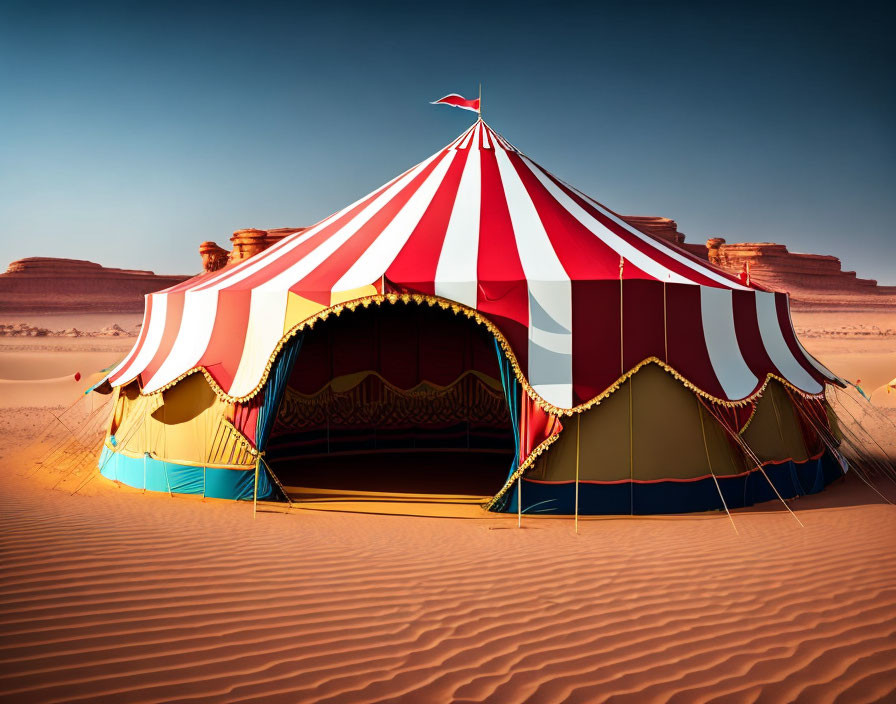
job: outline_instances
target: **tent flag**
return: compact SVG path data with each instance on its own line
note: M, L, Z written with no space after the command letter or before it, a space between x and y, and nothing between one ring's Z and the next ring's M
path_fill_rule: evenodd
M430 103L434 105L439 104L444 104L479 113L480 109L481 99L466 99L462 96L458 94L452 93Z

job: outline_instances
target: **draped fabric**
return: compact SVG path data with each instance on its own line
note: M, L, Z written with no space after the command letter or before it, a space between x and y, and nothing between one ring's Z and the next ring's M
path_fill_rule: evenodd
M274 364L265 389L263 400L259 407L258 412L256 434L256 448L263 452L267 445L287 383L303 344L303 336L299 335L292 339L288 345L284 347Z
M131 352L108 376L116 387L139 377L144 394L164 389L194 370L202 370L218 391L232 401L245 401L262 391L273 359L286 337L319 318L363 305L404 300L452 305L471 313L499 338L525 391L556 415L594 403L627 372L648 359L668 367L686 384L720 403L737 403L757 396L771 374L805 394L822 394L824 384L839 380L803 350L793 330L787 296L751 286L670 243L638 230L605 206L551 174L480 120L442 150L340 211L243 262L147 296L142 330Z
M500 376L510 417L514 441L514 455L510 465L506 482L509 482L516 473L521 461L526 458L521 458L522 449L521 438L520 409L521 390L510 364L496 340L495 349L500 371ZM498 511L506 502L503 496Z
M300 362L295 367L289 381L289 389L307 397L315 396L330 384L336 392L358 383L357 375L375 373L388 385L406 392L422 385L443 388L452 385L467 371L475 371L495 381L499 375L493 340L488 331L461 315L437 307L396 305L357 310L327 321L306 332Z
M521 466L531 462L533 458L557 438L564 427L559 418L546 412L528 396L524 394L522 398L522 405L520 413L520 437L519 459Z

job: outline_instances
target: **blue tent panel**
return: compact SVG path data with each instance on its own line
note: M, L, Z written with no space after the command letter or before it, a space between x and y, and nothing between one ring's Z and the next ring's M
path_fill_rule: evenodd
M628 515L632 512L637 515L682 513L724 509L714 480L710 477L696 481L678 482L672 481L645 483L596 484L581 482L579 486L579 514L584 515ZM768 479L759 471L736 477L718 477L719 486L729 509L738 508L778 499L768 480L770 480L782 497L787 499L820 491L829 483L842 476L841 467L831 453L826 452L819 457L802 463L788 462L766 465L764 469ZM575 482L542 483L524 479L522 485L522 513L570 515L575 512ZM502 510L511 513L517 512L517 488L515 484L507 493L508 500Z
M252 500L255 469L249 468L244 470L183 465L150 457L136 458L123 455L104 447L99 460L99 466L104 477L121 482L133 487L153 491L203 495L207 497L240 500ZM276 500L279 495L263 467L259 473L258 498L262 500Z

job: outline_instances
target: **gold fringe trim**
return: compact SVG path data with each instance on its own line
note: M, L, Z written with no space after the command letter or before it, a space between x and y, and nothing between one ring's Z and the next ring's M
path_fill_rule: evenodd
M526 459L512 474L498 493L488 502L482 505L486 510L490 510L511 487L514 483L538 458L542 454L555 442L559 439L562 428L561 431L551 436L537 446L529 455Z
M655 363L670 374L688 389L714 403L722 406L735 407L746 405L762 394L770 379L775 379L786 387L807 398L817 398L824 394L811 394L803 391L782 377L769 373L760 388L748 397L737 401L722 399L706 392L691 382L675 369L655 356L646 358L623 374L609 387L593 398L577 406L568 409L556 406L543 399L528 382L507 339L494 323L474 309L441 297L415 293L389 293L368 296L331 306L297 324L283 335L269 357L260 380L250 392L241 396L232 396L226 393L204 367L194 367L154 392L141 395L152 396L162 393L193 373L202 373L213 390L221 400L232 403L241 403L250 400L263 389L275 360L285 344L305 328L312 329L316 322L325 320L331 315L339 316L344 310L353 311L360 307L367 308L371 305L394 304L398 303L437 306L445 310L450 310L457 315L463 315L488 329L498 342L509 362L519 383L533 402L548 413L560 417L583 412L598 404L618 389L620 385L648 363Z
M739 435L741 435L745 432L752 422L756 415L758 408L758 403L754 405L753 410L749 417L742 427L738 432Z

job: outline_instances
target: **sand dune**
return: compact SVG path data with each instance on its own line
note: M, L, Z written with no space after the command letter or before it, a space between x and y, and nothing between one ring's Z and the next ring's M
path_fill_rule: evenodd
M24 451L19 446L72 398L61 380L29 380L20 369L14 384L23 394L0 414L0 700L16 702L448 702L596 702L864 702L896 700L896 509L852 475L822 493L790 503L803 527L777 503L735 512L736 533L724 513L658 518L583 518L576 536L571 520L526 516L520 531L514 517L455 520L301 510L260 512L255 520L248 504L146 493L96 478L89 453L33 472L31 461L50 446ZM100 416L93 394L65 418L85 424ZM871 368L853 353L849 374ZM896 500L896 484L877 487L891 501Z
M9 446L22 414L0 411L4 466L0 484L0 527L4 576L0 590L0 690L9 701L47 702L98 701L632 701L876 701L896 696L896 510L858 481L845 479L824 493L792 503L804 527L774 504L735 514L736 534L723 514L646 519L585 519L577 537L569 520L527 517L519 531L513 518L477 520L395 517L307 511L252 513L249 505L147 493L96 480L71 497L80 477L50 488L60 477L50 470L26 479ZM881 489L896 500L896 485Z
M0 338L0 408L15 408L35 405L68 406L100 378L99 371L117 362L125 356L134 342L134 338ZM75 373L80 373L81 379L75 380Z

